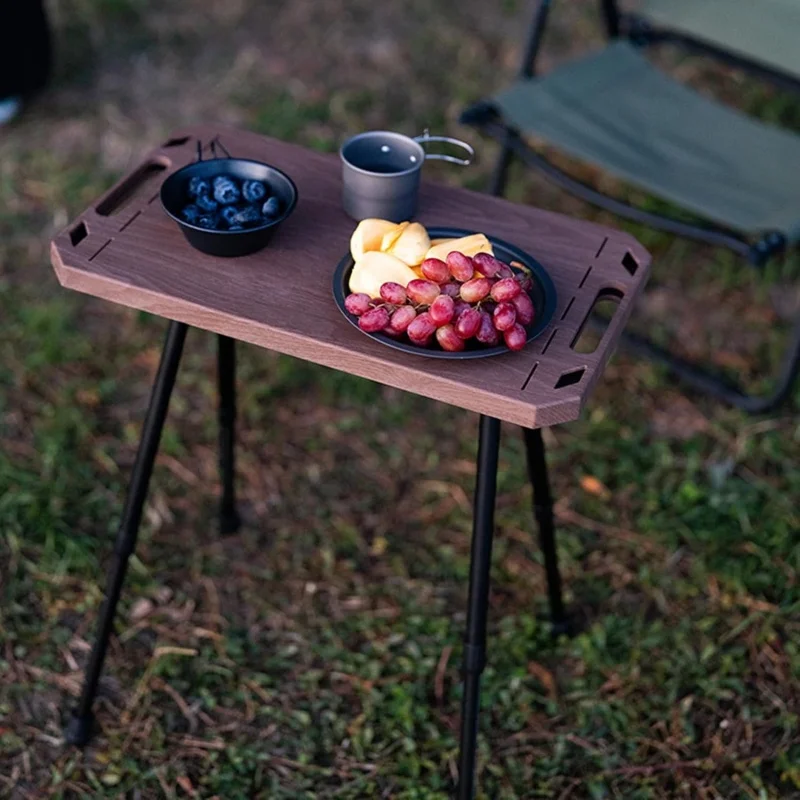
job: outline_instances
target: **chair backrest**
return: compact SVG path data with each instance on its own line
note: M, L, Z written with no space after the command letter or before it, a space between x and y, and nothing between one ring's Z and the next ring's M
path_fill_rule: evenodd
M800 92L800 48L796 45L800 36L800 4L795 0L704 0L640 0L621 6L619 0L600 0L600 7L609 39L624 36L639 44L672 41L730 64L741 67L784 88ZM536 60L554 0L540 0L529 31L520 72L521 77L530 79L535 73ZM728 12L723 15L721 5Z

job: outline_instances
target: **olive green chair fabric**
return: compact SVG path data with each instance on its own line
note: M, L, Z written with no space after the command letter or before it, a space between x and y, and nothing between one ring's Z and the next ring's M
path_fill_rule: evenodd
M592 163L679 206L737 232L754 236L773 230L782 232L790 242L800 240L800 137L747 116L685 87L654 67L638 49L626 42L616 41L599 53L567 64L541 77L518 81L491 101L508 126L543 139L566 153Z
M639 16L652 21L655 26L687 35L796 78L800 79L800 2L796 0L640 0L639 4L631 4L631 10Z

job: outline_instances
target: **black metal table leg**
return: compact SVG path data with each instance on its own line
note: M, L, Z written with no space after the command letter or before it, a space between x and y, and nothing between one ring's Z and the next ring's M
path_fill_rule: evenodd
M458 800L472 800L474 796L476 751L480 702L480 678L486 661L486 633L489 593L491 557L494 528L494 516L500 434L500 420L491 417L481 416L477 465L467 620L464 645L463 672L464 683L462 705Z
M220 504L220 530L222 534L232 534L239 530L241 521L236 508L234 483L235 471L235 426L236 408L235 385L236 362L235 340L219 334L218 342L219 430L219 461L222 486L222 492Z
M543 553L552 625L554 635L568 633L568 622L564 609L555 535L553 505L546 460L545 447L540 429L531 430L526 428L524 432L528 470L533 492L533 505L534 515L539 529L540 545Z
M82 747L91 739L93 724L92 708L130 555L134 552L138 530L171 394L175 381L187 330L187 324L172 321L169 327L163 352L152 392L120 526L115 545L113 561L108 574L105 600L99 616L96 637L85 674L81 697L66 726L65 737L68 743Z

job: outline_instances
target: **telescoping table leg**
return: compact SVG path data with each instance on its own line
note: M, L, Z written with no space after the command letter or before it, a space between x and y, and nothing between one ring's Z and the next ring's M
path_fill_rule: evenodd
M220 505L220 530L222 534L231 534L237 532L241 523L236 507L234 483L235 475L235 428L236 406L235 384L236 364L235 339L219 334L218 342L219 430L219 460L222 489Z
M68 743L83 747L91 738L93 726L92 708L130 555L134 552L139 526L171 394L176 378L188 325L172 321L169 326L143 429L114 551L113 561L108 574L105 600L99 616L96 637L89 660L79 701L66 725L65 736Z
M494 516L500 433L500 420L481 415L476 480L467 619L463 661L463 691L459 767L458 800L474 800L476 750L480 704L480 680L486 658L486 634L490 578L491 555L494 530Z
M533 492L533 506L534 514L539 530L539 535L544 561L553 634L569 633L569 622L564 609L561 580L558 562L552 498L547 467L545 448L541 429L525 429L524 433L528 470Z

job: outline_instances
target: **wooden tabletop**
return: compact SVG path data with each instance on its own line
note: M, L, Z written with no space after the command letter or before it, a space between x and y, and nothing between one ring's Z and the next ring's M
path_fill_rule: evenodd
M62 286L178 321L531 428L575 420L615 346L649 271L650 257L637 241L625 233L467 190L423 182L417 219L427 226L449 226L480 231L515 244L539 260L551 274L558 292L558 307L550 328L522 351L479 360L445 361L411 355L388 348L359 332L344 319L333 301L331 283L334 269L346 252L355 223L341 209L341 167L337 156L318 153L266 137L219 126L195 126L178 132L54 238L51 261ZM162 210L159 200L160 183L172 172L195 159L198 139L206 147L217 136L233 155L271 163L288 173L298 186L299 204L265 250L243 258L225 259L206 256L191 248L174 222ZM619 307L594 353L578 354L572 347L598 295L619 298Z

